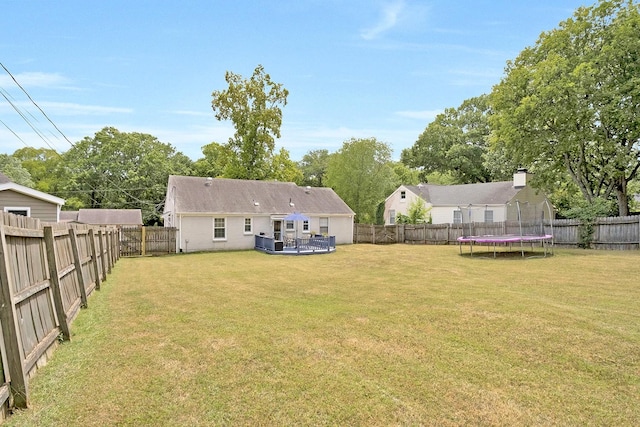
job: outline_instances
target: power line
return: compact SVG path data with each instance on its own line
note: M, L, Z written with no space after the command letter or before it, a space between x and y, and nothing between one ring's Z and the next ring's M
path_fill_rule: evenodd
M49 122L64 139L74 148L77 147L69 139L50 118L17 80L11 72L0 61L0 65L27 97L31 102ZM0 91L5 99L42 140L59 156L64 159L61 155L47 140L44 136L31 122L25 115L9 98L8 93L0 88ZM106 177L107 181L116 188L112 191L118 191L131 199L141 205L153 206L157 209L159 204L149 201L142 200L138 198L121 188L108 177ZM2 122L10 131L28 147L30 147L8 126ZM92 189L86 192L105 192L91 187ZM97 172L98 168L91 162L89 162L90 166ZM37 119L29 112L30 116L37 121ZM133 202L124 202L127 204L133 204Z
M8 69L0 61L0 65L22 91L28 98L32 103L42 114L49 122L73 148L74 144L67 137L49 117L39 105L33 99L30 95L22 86Z
M49 142L44 136L33 124L26 116L17 106L7 95L6 91L0 88L0 92L4 98L12 107L16 112L31 128L45 143L51 149L57 152L57 151ZM10 127L5 124L6 127L24 143L24 142ZM29 115L35 119L30 113Z

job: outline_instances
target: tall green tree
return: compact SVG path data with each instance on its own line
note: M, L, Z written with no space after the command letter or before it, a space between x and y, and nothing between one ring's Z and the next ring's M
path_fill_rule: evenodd
M272 167L271 178L283 182L292 182L300 185L303 180L303 174L296 162L290 159L289 153L286 149L282 148L273 156L272 163Z
M376 207L395 186L395 175L392 166L391 158L392 150L386 143L381 142L374 138L366 139L352 139L343 143L342 148L330 156L326 177L326 184L334 189L339 196L347 203L356 214L356 221L362 223L374 223L376 216Z
M0 172L9 178L13 182L17 184L32 188L36 186L28 170L22 166L21 161L17 158L11 155L5 154L0 154Z
M507 64L505 76L491 94L493 143L507 150L510 156L536 172L536 178L548 187L554 186L560 173L570 176L588 203L600 203L598 199L616 199L620 216L629 214L627 184L637 176L640 165L640 33L640 5L630 0L601 0L595 6L579 8L570 19L562 22L556 29L542 34L534 46L524 49L516 59Z
M229 87L225 90L212 92L212 106L215 116L219 120L231 120L235 128L234 136L229 139L227 147L233 153L225 167L224 175L229 178L252 179L262 180L271 178L270 174L273 170L273 160L275 145L275 139L281 136L280 129L282 122L282 111L280 107L286 105L288 92L281 84L273 82L269 74L259 64L249 79L245 79L240 75L227 71L224 77Z
M26 147L17 150L13 153L13 157L19 159L23 167L28 170L35 184L35 189L48 193L52 193L56 191L61 184L60 180L60 176L51 172L57 169L62 157L58 152L52 149Z
M199 159L194 162L194 173L196 176L209 177L223 177L225 172L226 165L228 164L230 158L233 154L226 145L223 145L216 142L212 142L202 147L202 150L204 157Z
M448 108L431 122L412 147L404 150L401 154L401 161L412 168L421 168L421 179L426 182L426 176L434 172L451 175L457 184L481 182L487 182L495 179L491 171L485 164L485 155L489 149L489 140L490 128L488 118L490 110L488 99L488 95L482 95L464 101L458 108Z
M161 216L168 178L169 174L190 175L192 170L192 162L188 157L174 149L171 145L158 141L156 137L141 133L125 133L109 126L99 131L92 137L86 137L63 155L63 163L67 181L65 189L69 197L74 197L73 205L88 208L138 208L142 210L144 223L153 224Z
M328 150L324 149L319 149L317 150L312 150L306 153L298 164L298 166L302 172L303 176L302 184L315 187L322 187L324 184L325 177L330 155Z

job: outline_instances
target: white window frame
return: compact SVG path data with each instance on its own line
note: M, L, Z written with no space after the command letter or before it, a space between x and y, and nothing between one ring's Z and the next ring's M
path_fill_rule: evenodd
M492 210L485 210L484 213L484 222L487 223L493 223L494 221L494 211Z
M216 241L226 241L227 239L227 219L224 217L214 217L213 220L213 240ZM221 237L216 237L216 230L223 230L225 236ZM223 226L216 226L216 220L222 220L223 222Z
M310 231L309 224L309 220L305 220L304 222L303 220L303 227L302 229L303 233L309 233Z
M396 221L396 212L394 209L390 209L392 210L389 210L389 224L391 225L395 225Z
M400 191L400 198L401 202L404 202L406 199L406 192L407 191L404 190Z
M453 224L462 224L463 222L462 210L454 210L453 213Z
M295 222L291 220L285 220L285 230L288 231L294 231L295 229Z
M253 234L253 222L251 217L245 217L244 220L243 231L245 235L249 235ZM247 228L248 225L248 230Z
M319 220L319 233L323 235L325 234L329 235L329 217L320 217ZM323 226L323 222L327 224Z
M16 211L24 211L27 213L26 217L31 217L31 208L29 207L14 207L16 206L11 207L7 206L9 207L4 207L4 212L7 213L13 213ZM20 214L15 214L18 215Z

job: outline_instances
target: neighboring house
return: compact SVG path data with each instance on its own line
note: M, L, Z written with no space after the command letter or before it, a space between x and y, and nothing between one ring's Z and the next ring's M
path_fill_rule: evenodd
M60 221L103 226L139 226L143 225L142 218L142 214L140 209L81 209L78 211L62 211L60 214Z
M178 227L177 252L250 249L255 247L255 235L262 234L282 240L286 237L304 237L314 233L335 236L337 244L349 244L353 242L353 225L354 213L342 199L330 188L300 187L293 183L283 182L178 176L170 175L168 182L163 218L165 227ZM285 216L297 212L309 217L308 221L284 221Z
M385 225L394 225L398 214L407 215L408 208L416 198L421 198L427 207L433 224L480 222L501 222L507 220L518 220L518 210L523 221L538 221L544 219L550 219L549 210L545 195L526 184L529 176L525 170L519 170L514 176L513 181L456 185L443 185L421 184L414 186L402 185L391 194L385 201Z
M58 222L62 206L63 206L66 200L13 182L6 176L0 173L0 210L5 212L39 219L44 222Z

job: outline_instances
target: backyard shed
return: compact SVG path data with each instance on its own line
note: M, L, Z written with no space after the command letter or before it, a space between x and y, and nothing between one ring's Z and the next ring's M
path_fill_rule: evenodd
M0 210L4 212L35 218L45 222L58 222L62 206L63 206L66 200L13 182L5 175L0 173Z

